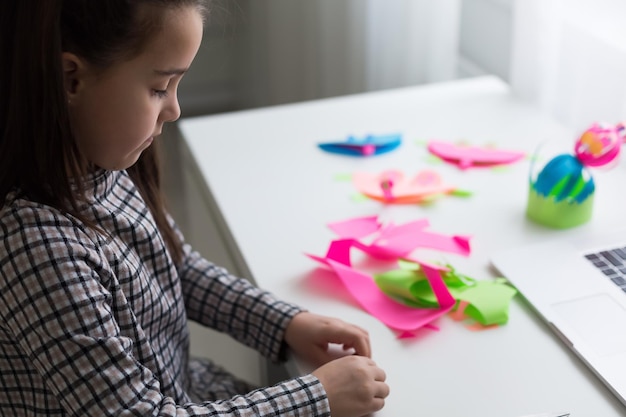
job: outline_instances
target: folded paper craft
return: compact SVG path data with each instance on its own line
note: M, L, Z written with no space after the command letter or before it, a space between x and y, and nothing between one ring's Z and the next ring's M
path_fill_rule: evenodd
M452 194L456 191L455 187L444 183L439 174L433 171L427 170L422 171L411 177L407 176L402 172L398 170L389 170L379 173L357 172L352 175L352 181L356 189L362 194L371 199L389 204L417 204L429 202L438 197L445 195Z
M344 141L327 142L318 144L319 148L325 151L340 154L354 156L370 156L377 155L389 152L397 148L402 143L402 136L399 134L393 134L389 135L367 135L361 139L354 136L350 136Z
M469 237L457 236L446 236L424 230L428 225L427 220L423 219L396 226L392 224L382 225L376 217L363 217L334 223L329 226L340 235L339 239L332 241L324 257L306 254L311 258L331 268L348 291L364 310L371 314L389 327L400 332L403 337L411 334L419 328L429 325L432 321L453 309L456 302L450 293L440 274L447 268L415 259L411 260L419 265L437 301L437 308L418 309L399 303L382 291L370 276L353 268L350 256L351 249L356 248L374 257L390 260L396 260L400 257L410 255L418 246L455 253L466 256L470 254ZM369 231L377 235L370 244L356 238L367 236Z
M453 144L442 141L433 140L428 143L428 149L430 153L447 162L456 165L462 169L466 169L474 167L491 167L516 162L524 157L525 153L516 151L502 150L486 147L479 147Z
M369 276L341 263L328 258L312 257L331 268L351 295L363 309L392 329L399 331L403 334L412 332L430 323L434 320L450 311L455 306L455 300L451 296L441 278L440 267L421 264L425 272L428 281L439 304L439 308L431 309L417 309L398 303L384 293Z
M428 219L421 219L398 225L390 224L382 226L375 217L364 217L341 222L332 223L330 227L339 234L340 238L332 241L327 252L326 257L343 263L350 267L350 249L354 247L373 257L380 259L395 260L399 258L410 258L413 251L419 248L426 248L466 256L470 255L470 237L461 235L448 236L425 230L429 225ZM364 230L372 230L373 238L370 243L354 237L365 237ZM350 226L356 227L351 231Z
M469 237L456 235L448 236L426 230L430 223L424 218L398 225L381 223L376 216L366 216L330 223L329 227L340 237L331 241L325 256L307 255L314 260L330 268L350 294L363 309L378 319L390 328L400 332L399 337L410 337L420 327L431 327L434 320L451 311L456 310L483 326L505 324L508 320L508 309L510 300L517 292L502 280L488 281L479 281L458 273L450 265L442 266L423 261L412 254L417 248L427 248L465 256L470 254ZM395 262L398 268L371 276L353 268L350 251L354 248L360 250L373 257Z
M490 281L479 281L459 274L448 265L446 269L442 271L442 278L456 304L455 309L463 308L463 314L484 326L499 325L505 324L508 320L508 313L510 301L517 291L501 279ZM382 291L405 304L414 307L431 308L439 306L439 301L428 284L424 272L418 264L418 269L409 270L402 268L374 275L374 280Z

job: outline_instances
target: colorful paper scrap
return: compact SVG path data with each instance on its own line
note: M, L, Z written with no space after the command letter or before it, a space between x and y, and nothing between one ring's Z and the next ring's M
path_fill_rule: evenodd
M505 324L508 320L509 303L512 297L516 294L516 290L501 279L479 281L459 274L448 265L447 269L442 272L442 278L456 303L455 309L463 307L463 314L484 326L498 325ZM382 291L405 304L414 307L433 308L438 307L438 300L427 283L424 272L420 269L408 270L402 268L374 275L374 280Z
M424 230L429 224L425 218L399 225L390 224L382 225L375 216L369 216L331 223L330 227L340 236L331 242L325 256L307 255L311 258L331 268L348 291L364 310L376 317L389 327L401 332L401 337L406 337L418 329L425 326L454 308L456 302L440 275L446 268L416 259L411 261L418 264L437 302L437 308L425 309L417 309L397 302L387 295L377 286L372 277L353 268L350 253L352 248L356 248L374 257L395 261L402 256L409 255L420 246L468 256L470 251L469 237L459 236L447 236ZM373 240L369 242L360 239L373 234Z
M367 135L361 138L350 136L344 141L338 141L322 143L318 144L319 148L325 151L345 155L366 157L386 153L396 149L402 142L402 134L391 134L389 135Z
M469 236L448 236L426 230L430 223L424 218L398 225L384 224L375 216L366 216L330 223L329 227L340 237L331 241L325 256L307 255L312 259L330 268L350 294L363 309L378 319L390 328L399 332L398 338L410 337L420 327L431 327L434 320L449 312L456 311L456 316L469 317L483 328L507 323L509 302L517 291L502 280L479 281L459 273L449 265L442 266L413 257L413 251L419 248L428 248L466 256L470 254ZM393 262L394 269L371 276L354 268L351 259L351 251L354 247L371 256Z
M429 152L444 161L456 165L461 169L466 169L474 167L490 167L513 163L525 157L525 153L517 151L503 150L487 147L480 147L464 145L459 145L437 140L431 140L427 146Z
M448 185L444 183L439 174L431 170L424 170L411 177L405 175L402 171L396 170L388 170L380 173L355 172L352 177L353 184L360 193L371 199L388 204L417 204L428 203L441 196L453 194L458 195L463 194L455 194L457 190L454 186Z

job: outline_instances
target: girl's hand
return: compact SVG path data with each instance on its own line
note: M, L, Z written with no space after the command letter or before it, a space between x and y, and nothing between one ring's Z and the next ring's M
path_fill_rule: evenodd
M368 331L338 319L322 316L307 312L303 312L296 315L287 327L285 335L285 341L297 356L317 367L337 358L328 349L330 343L343 345L344 351L353 350L354 354L371 358L371 350Z
M385 372L371 359L371 350L368 332L361 328L338 319L303 312L296 315L286 329L285 340L297 356L318 367L311 373L318 378L325 390L333 417L359 417L380 410L384 405L385 399L389 393ZM341 345L345 351L353 351L352 354L337 358L337 354L329 351L329 343Z
M371 359L366 357L351 355L334 360L316 369L312 374L318 378L326 392L331 413L333 417L360 417L382 409L385 403L385 399L389 393L389 388L385 381L387 374Z

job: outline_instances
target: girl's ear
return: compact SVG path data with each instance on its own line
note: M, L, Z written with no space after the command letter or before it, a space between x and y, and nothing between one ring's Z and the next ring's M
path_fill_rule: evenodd
M84 81L85 70L86 68L82 60L74 54L69 52L62 52L62 63L64 82L65 90L69 101L71 102L74 97L78 94Z

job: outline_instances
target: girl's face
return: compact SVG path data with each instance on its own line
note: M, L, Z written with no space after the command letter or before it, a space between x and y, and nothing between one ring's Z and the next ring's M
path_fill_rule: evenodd
M177 88L182 77L191 64L199 48L202 36L203 24L201 14L194 7L184 7L166 11L162 29L154 38L150 40L141 54L130 60L118 63L102 71L91 67L75 55L64 53L63 59L72 125L79 148L89 161L102 168L110 170L120 170L128 168L136 162L142 151L149 147L155 138L160 135L165 122L177 120L180 115L180 109L177 97Z

